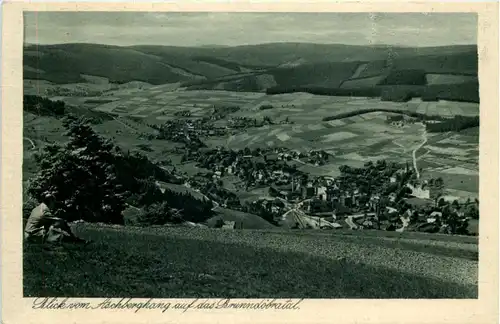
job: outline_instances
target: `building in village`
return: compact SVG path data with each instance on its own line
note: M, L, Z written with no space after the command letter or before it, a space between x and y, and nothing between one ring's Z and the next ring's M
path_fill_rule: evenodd
M302 199L308 199L314 197L316 192L316 188L314 186L310 185L306 186L301 188L301 193Z
M407 187L412 191L411 195L418 198L423 199L430 199L430 189L425 187L425 184L424 186L420 185L414 186L410 184L407 184L406 187Z

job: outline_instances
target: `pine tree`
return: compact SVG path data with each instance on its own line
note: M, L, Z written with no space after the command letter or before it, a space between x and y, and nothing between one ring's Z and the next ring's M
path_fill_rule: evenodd
M64 120L64 125L68 130L67 134L71 139L66 145L49 145L35 158L41 168L30 185L29 194L39 201L43 201L48 197L52 197L56 203L54 212L57 216L67 220L83 219L92 222L123 223L122 211L125 207L124 198L125 193L117 180L114 163L118 153L113 144L97 135L90 126L87 120L77 118L70 116Z

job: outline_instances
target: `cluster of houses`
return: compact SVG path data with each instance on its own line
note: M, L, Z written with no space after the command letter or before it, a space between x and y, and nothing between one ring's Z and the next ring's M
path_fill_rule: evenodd
M418 121L417 120L416 118L404 116L405 115L399 115L395 116L388 116L386 121L392 126L397 127L404 127L405 125L412 124L413 124Z
M177 142L201 142L200 137L220 136L225 136L226 132L225 129L214 127L202 119L196 120L184 120L178 119L174 120L168 121L159 127L155 127L159 132L158 138L171 140Z
M235 117L233 118L229 118L227 122L228 122L228 128L237 129L244 129L254 127L261 127L265 125L269 125L274 123L268 118L264 118L263 120L259 121L258 120L254 118L240 117Z
M293 175L299 173L298 170L285 162L289 161L302 159L307 159L319 163L318 160L323 161L327 159L327 153L320 151L311 151L307 153L303 153L297 150L289 150L282 148L270 148L253 150L248 149L237 151L226 150L225 148L219 147L217 149L201 148L194 151L186 151L184 161L191 160L197 161L199 165L212 171L213 177L217 179L229 175L234 175L242 177L248 183L248 187L274 184L281 185L286 185L292 182Z
M289 176L290 182L282 185L277 184L271 185L271 191L280 197L287 200L302 199L302 200L315 198L316 200L339 202L343 205L352 206L359 204L358 198L360 197L359 190L349 191L342 191L339 186L339 182L335 180L335 178L326 176L318 177L313 180L309 180L304 183L295 177Z

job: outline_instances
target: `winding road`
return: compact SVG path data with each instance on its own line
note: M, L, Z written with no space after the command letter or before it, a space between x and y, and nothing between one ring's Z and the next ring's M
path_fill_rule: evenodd
M422 143L418 144L420 145L412 151L413 164L418 180L420 177L420 175L417 164L416 152L426 144L428 139L427 137L427 133L424 125L423 124L424 128L422 135L422 139L423 139Z

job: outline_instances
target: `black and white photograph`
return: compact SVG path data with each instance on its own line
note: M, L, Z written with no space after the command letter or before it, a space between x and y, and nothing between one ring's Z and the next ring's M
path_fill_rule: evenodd
M478 17L477 13L411 12L185 12L25 11L23 16L22 209L22 287L24 297L175 298L360 299L478 299L480 110L478 66Z

